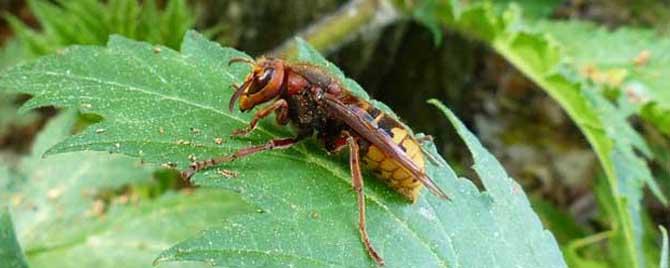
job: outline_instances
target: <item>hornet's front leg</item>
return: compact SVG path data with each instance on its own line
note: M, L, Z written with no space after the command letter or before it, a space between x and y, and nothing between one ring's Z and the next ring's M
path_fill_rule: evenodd
M255 129L258 122L269 115L273 112L277 112L277 119L278 123L282 124L286 124L287 122L288 105L285 99L279 99L255 113L253 118L247 127L240 129L235 130L232 134L232 136L237 137L243 137L248 135Z
M294 145L302 139L300 136L296 138L285 138L273 139L264 144L241 149L230 155L222 156L202 161L194 162L189 166L189 168L181 173L182 178L188 180L196 173L204 169L226 162L230 162L243 157L251 155L256 153L274 149L285 149Z

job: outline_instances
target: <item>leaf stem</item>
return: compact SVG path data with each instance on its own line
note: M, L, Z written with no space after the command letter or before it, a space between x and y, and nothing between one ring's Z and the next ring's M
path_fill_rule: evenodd
M609 238L613 236L614 235L614 231L610 230L602 232L572 241L568 246L571 250L575 251L580 248L596 243Z

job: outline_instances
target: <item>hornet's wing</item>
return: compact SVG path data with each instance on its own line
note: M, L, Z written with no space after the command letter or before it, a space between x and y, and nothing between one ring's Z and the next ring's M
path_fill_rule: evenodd
M359 107L345 104L337 98L329 94L324 94L324 99L330 113L335 117L345 123L358 134L377 147L388 156L394 159L415 178L422 182L433 194L443 199L449 199L447 195L438 187L436 183L421 170L398 145L394 143L391 137L382 129L377 126L367 112Z

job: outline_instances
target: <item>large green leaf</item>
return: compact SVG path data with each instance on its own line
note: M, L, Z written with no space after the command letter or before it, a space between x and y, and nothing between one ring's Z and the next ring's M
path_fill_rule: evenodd
M23 158L17 170L8 173L0 179L0 204L10 204L16 224L17 237L23 246L30 264L35 267L119 267L147 267L164 248L195 233L206 226L210 226L236 210L231 207L240 204L227 192L198 190L191 194L183 193L170 193L155 200L146 198L137 202L129 201L128 195L108 200L105 194L121 191L129 186L149 182L153 168L137 166L137 161L127 157L97 152L81 152L56 155L43 159L43 153L57 142L69 136L76 119L75 113L67 112L51 121L34 143L32 155Z
M8 209L5 206L0 209L0 266L8 268L23 268L28 267L24 257L15 235L14 228ZM0 176L5 177L6 171L0 170Z
M570 42L568 38L553 38L549 35L532 30L532 24L526 24L522 18L518 6L513 6L501 14L495 12L489 2L475 5L458 6L449 1L426 0L424 4L436 7L429 19L418 18L434 29L437 23L443 27L450 27L487 43L555 99L579 127L595 151L607 176L609 188L615 199L615 217L613 227L615 231L612 236L612 249L621 244L621 251L616 253L621 267L645 267L649 261L644 256L644 247L642 241L644 233L640 211L642 192L644 185L650 185L654 194L664 203L668 202L654 182L644 159L636 155L634 151L638 148L648 156L648 149L645 143L626 121L628 114L622 107L612 105L595 92L591 83L579 76L577 71L563 61L564 55L561 41ZM576 42L573 46L582 45Z
M100 150L140 157L150 163L171 163L184 169L193 158L201 159L229 153L238 148L260 143L273 137L292 135L288 131L265 121L248 139L227 139L233 129L244 126L249 118L248 114L226 112L232 84L240 82L249 70L245 65L227 66L231 57L247 57L243 53L209 42L194 31L186 36L180 53L164 47L158 47L113 36L107 47L73 47L58 55L48 56L34 63L12 69L0 79L0 86L33 94L25 109L53 104L78 108L104 116L103 121L51 148L49 153L85 150ZM316 267L331 266L373 266L360 241L356 225L356 200L351 187L348 167L343 159L327 155L311 141L288 150L268 152L198 174L194 178L195 184L232 189L259 208L259 213L231 218L222 226L213 226L199 236L179 244L161 255L158 261L188 260L203 261L211 265L255 267L282 266ZM449 203L426 193L412 206L376 180L365 180L369 230L372 239L390 267L424 266L475 267L566 267L552 235L543 229L521 189L461 125L456 127L472 148L476 163L475 169L486 183L487 192L481 192L468 180L459 178L448 168L429 167L429 171L453 199ZM327 63L321 56L302 42L298 59L320 65ZM220 168L233 169L240 173L235 179L227 178L217 172ZM337 77L345 79L334 66L326 67ZM346 85L356 87L353 81L347 79ZM214 141L223 137L223 143Z

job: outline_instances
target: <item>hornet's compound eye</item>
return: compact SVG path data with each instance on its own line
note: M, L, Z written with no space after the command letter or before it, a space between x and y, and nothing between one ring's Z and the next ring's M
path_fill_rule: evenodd
M256 76L255 80L250 89L247 93L249 94L253 94L259 91L267 85L271 79L274 73L274 69L272 68L266 68L260 76Z

